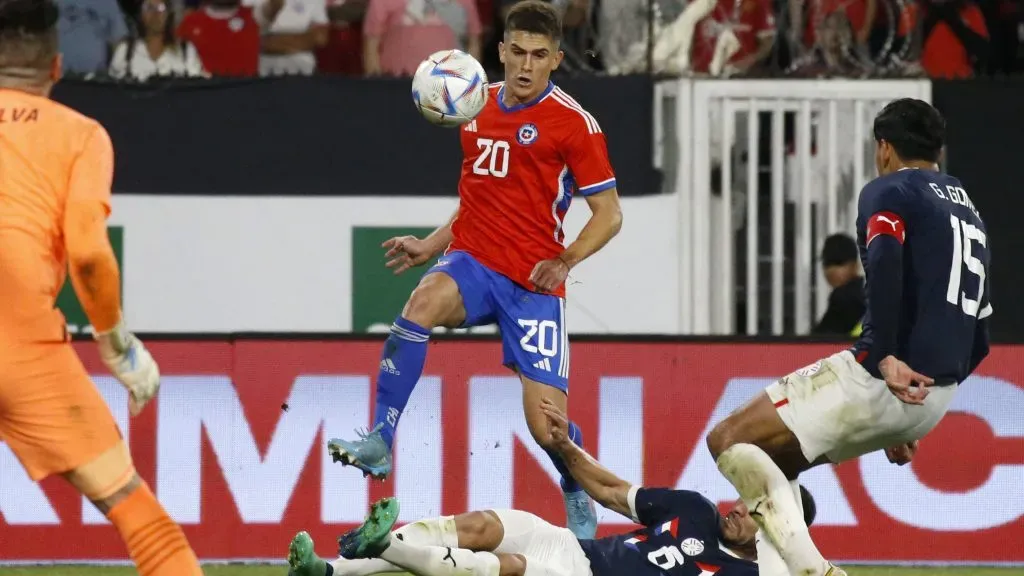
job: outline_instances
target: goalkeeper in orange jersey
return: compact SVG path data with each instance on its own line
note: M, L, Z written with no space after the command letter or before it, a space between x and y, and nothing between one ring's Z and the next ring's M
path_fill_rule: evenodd
M0 0L0 269L0 435L35 481L59 473L97 506L117 529L142 576L190 576L203 574L185 536L137 474L128 449L110 411L68 341L64 318L53 304L69 269L72 283L93 326L101 358L130 394L130 412L136 416L159 389L159 368L141 342L125 329L121 316L119 269L107 236L114 154L109 136L100 124L48 99L62 67L57 38L58 9L52 0Z

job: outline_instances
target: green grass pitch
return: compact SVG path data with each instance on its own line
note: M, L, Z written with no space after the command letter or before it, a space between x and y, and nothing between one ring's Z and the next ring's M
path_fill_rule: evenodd
M844 566L851 576L1024 576L1024 568L936 567L874 567ZM106 566L57 566L15 567L0 567L0 576L132 576L137 574L134 568ZM209 565L203 568L207 576L284 576L288 570L282 565Z

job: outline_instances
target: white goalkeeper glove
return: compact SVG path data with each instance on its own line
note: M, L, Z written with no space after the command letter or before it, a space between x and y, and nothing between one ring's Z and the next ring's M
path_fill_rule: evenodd
M125 328L123 320L107 332L93 334L99 346L100 357L114 376L130 393L129 409L132 416L137 416L152 397L156 395L160 384L159 368L151 355L139 339Z

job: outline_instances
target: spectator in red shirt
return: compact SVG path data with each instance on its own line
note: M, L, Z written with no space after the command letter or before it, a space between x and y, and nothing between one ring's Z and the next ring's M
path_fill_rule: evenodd
M241 6L240 0L207 0L200 8L186 15L178 27L177 36L195 46L206 69L211 75L240 77L257 76L259 69L261 24L273 21L283 5L283 0L269 0L257 10L247 6Z
M327 45L319 49L316 54L318 69L322 74L363 75L363 40L362 27L369 0L327 0L327 13L330 25Z
M730 74L742 73L765 60L770 53L775 39L776 29L770 0L719 0L710 14L697 23L691 50L691 68L694 72L703 73L714 72L711 68L718 42L725 40L724 35L733 35L738 46L736 50L725 62L724 71Z

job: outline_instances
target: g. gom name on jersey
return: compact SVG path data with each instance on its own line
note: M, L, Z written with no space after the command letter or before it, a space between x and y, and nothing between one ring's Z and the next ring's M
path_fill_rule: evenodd
M891 353L914 369L934 379L937 384L962 382L977 366L988 351L988 335L984 320L993 312L987 274L990 258L985 223L959 180L944 173L922 169L903 169L875 180L866 185L860 196L857 225L858 245L867 275L867 299L900 297L898 318L872 318L870 304L864 320L864 331L853 349L857 358L873 376L879 377L878 362ZM872 292L872 274L868 262L868 247L881 236L890 236L902 245L902 277L900 295ZM883 334L879 334L881 323L887 323Z

